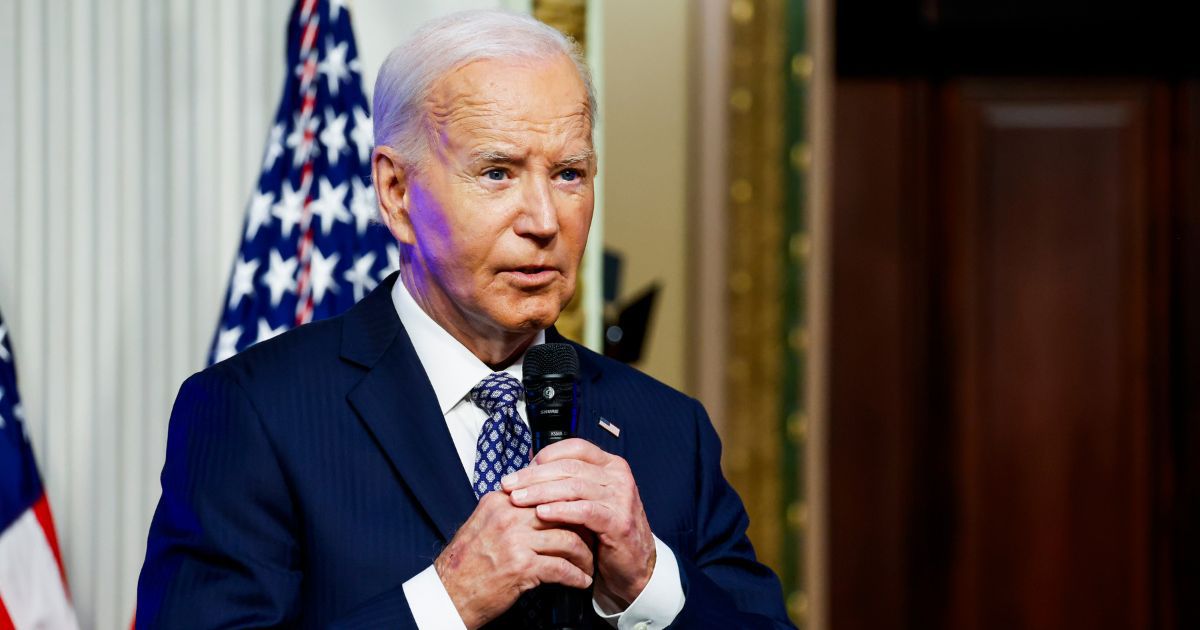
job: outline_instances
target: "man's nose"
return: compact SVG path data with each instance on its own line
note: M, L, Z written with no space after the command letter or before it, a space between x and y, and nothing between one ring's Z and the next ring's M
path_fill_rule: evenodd
M528 178L526 184L523 199L523 207L514 227L518 234L540 240L550 240L557 234L559 227L557 212L550 181L540 178Z

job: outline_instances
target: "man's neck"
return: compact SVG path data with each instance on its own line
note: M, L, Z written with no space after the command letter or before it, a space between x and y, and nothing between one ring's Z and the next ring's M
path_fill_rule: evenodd
M538 330L514 332L499 329L477 330L471 324L470 318L455 307L443 293L430 285L432 281L416 279L411 266L401 264L400 279L418 306L436 323L490 368L496 371L502 370L518 360L538 336Z

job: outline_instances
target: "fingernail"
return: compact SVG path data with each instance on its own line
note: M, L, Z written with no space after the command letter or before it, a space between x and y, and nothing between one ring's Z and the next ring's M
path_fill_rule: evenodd
M517 473L510 473L510 474L503 476L500 483L504 486L510 486L516 483L517 477Z
M536 507L537 514L540 516L547 516L551 515L553 511L553 507L548 504L541 504Z
M526 489L520 489L512 492L512 497L514 500L519 502L524 500L528 492Z

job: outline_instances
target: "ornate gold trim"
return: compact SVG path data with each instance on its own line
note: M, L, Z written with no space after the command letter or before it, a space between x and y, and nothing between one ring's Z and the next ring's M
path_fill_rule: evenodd
M743 498L751 518L749 534L762 561L780 571L784 564L782 504L780 417L781 366L784 350L780 300L783 290L781 256L785 240L782 223L785 166L784 89L786 50L786 7L782 0L734 0L729 4L731 36L729 112L729 256L728 283L730 337L725 440L727 476Z
M587 0L532 0L532 14L536 19L555 28L577 42L582 52L586 52ZM556 323L557 330L566 337L581 343L585 343L585 313L582 305L584 292L583 269L579 270L575 293ZM592 243L593 247L601 245Z
M587 0L533 0L532 7L532 13L536 19L554 27L576 41L582 50L586 50Z

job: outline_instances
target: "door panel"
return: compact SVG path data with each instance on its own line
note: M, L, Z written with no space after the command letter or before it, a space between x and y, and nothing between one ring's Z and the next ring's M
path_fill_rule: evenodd
M947 319L956 323L947 358L951 431L958 436L953 459L957 473L957 535L954 549L955 619L969 628L1145 628L1149 624L1150 498L1151 357L1149 227L1165 209L1155 205L1151 153L1165 150L1165 142L1152 136L1149 118L1157 103L1148 85L1029 86L999 82L950 87L946 92L946 147L943 165L948 185L942 215L947 227Z
M935 81L912 79L840 79L836 96L830 388L831 625L836 630L891 628L975 630L1176 628L1191 599L1180 594L1198 565L1185 525L1200 522L1186 498L1200 495L1194 471L1196 397L1186 368L1195 364L1197 239L1195 167L1200 126L1194 88L1152 79L984 79Z

